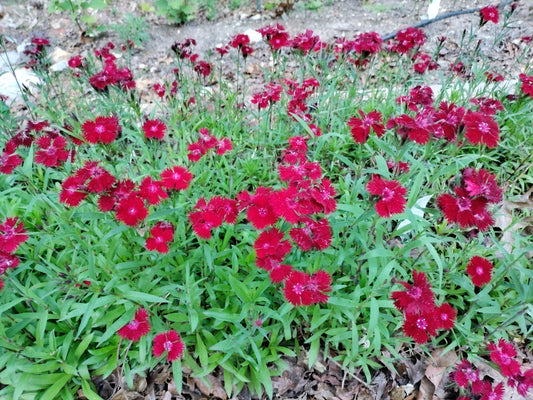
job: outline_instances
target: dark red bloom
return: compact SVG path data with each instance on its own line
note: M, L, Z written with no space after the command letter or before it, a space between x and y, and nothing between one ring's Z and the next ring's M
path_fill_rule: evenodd
M503 375L509 377L516 375L520 373L520 364L515 358L517 354L515 349L513 345L509 342L503 339L499 339L497 346L495 343L489 343L488 348L490 352L490 357L492 361L498 364Z
M118 119L115 116L107 117L98 116L94 121L88 120L82 126L82 130L85 140L92 144L102 143L107 144L114 141L121 130Z
M464 116L465 136L471 144L484 144L490 148L495 148L498 144L500 131L498 125L492 116L479 112L468 111Z
M313 249L324 250L330 246L332 238L332 234L331 227L328 220L325 218L318 221L315 221L307 217L304 221L305 226L302 228L292 228L289 233L291 237L301 250L306 251Z
M396 35L394 40L390 47L390 50L400 53L407 53L415 47L420 47L425 43L426 39L424 32L420 29L410 27L403 30L399 31Z
M361 118L351 117L347 124L351 129L351 133L355 142L358 143L364 143L368 139L371 129L375 132L378 137L382 136L385 130L385 128L382 122L382 115L377 111L372 111L366 114L360 109L358 112Z
M418 104L424 107L431 106L433 102L433 92L431 88L427 86L421 86L419 85L410 90L409 95L405 96L401 96L395 100L400 104L405 103L410 110L415 112L419 111Z
M168 198L167 192L163 189L160 181L156 181L150 177L145 177L140 185L138 194L143 198L151 205L157 205L164 199Z
M295 306L306 306L317 303L326 303L328 299L327 293L331 291L331 277L327 272L323 271L318 272L312 276L299 271L292 271L289 276L285 279L284 294L288 302Z
M479 172L472 168L466 168L462 174L463 184L465 189L472 198L479 196L483 197L490 203L499 203L502 199L502 190L498 185L496 181L496 177L485 170L480 168Z
M148 251L157 251L161 253L166 253L170 250L168 244L172 241L175 229L173 224L169 222L161 221L151 228L150 232L151 236L147 238L145 245Z
M203 77L207 77L211 74L212 70L212 65L209 63L205 61L198 61L194 67L194 71L203 76Z
M265 86L264 91L256 94L252 97L251 102L252 104L256 104L260 108L266 108L271 105L275 102L281 101L281 93L283 90L282 86L274 83L270 83Z
M166 131L166 125L160 120L155 119L153 120L148 120L144 123L142 128L144 132L146 138L155 138L160 140L163 139L164 135Z
M519 394L524 397L527 397L527 393L533 386L533 369L528 369L523 373L521 372L510 377L507 382L508 386L516 389Z
M176 360L182 357L185 349L185 346L179 334L175 330L172 330L156 335L153 340L153 353L155 357L160 357L167 350L167 361L171 362Z
M0 172L6 174L11 174L15 168L23 162L22 158L16 154L12 153L9 153L4 151L4 152L0 158Z
M131 322L119 329L118 334L123 338L136 342L143 336L144 336L150 332L151 328L150 324L148 320L148 313L145 309L141 308L136 311L134 319Z
M82 57L80 54L69 59L68 63L69 67L73 69L78 67L82 66Z
M467 267L467 274L471 277L472 281L476 286L480 287L490 282L492 276L492 272L494 267L492 263L488 260L482 257L478 256L474 256L470 261Z
M66 139L59 135L53 138L49 135L40 136L35 142L40 149L35 154L34 159L36 163L42 164L48 167L56 167L61 165L69 158L69 151L65 150L67 143Z
M88 181L86 185L86 189L88 192L101 193L111 189L114 184L115 184L116 180L112 175L103 168L99 166L97 162L93 161L87 161L81 169L77 170L74 176L79 178L84 182Z
M434 300L434 295L430 285L427 281L425 273L413 270L413 284L403 281L397 282L405 287L405 291L393 291L391 297L394 301L394 306L401 312L408 314L417 314L421 313L428 314L432 313L435 307Z
M251 197L247 212L247 218L256 229L263 229L276 223L278 216L275 212L271 201L272 193L270 188L259 187L256 191L256 194Z
M219 155L223 155L227 152L232 150L233 148L231 140L228 138L223 138L217 142L217 148L216 153Z
M462 123L465 112L464 107L458 107L453 103L448 104L446 101L440 103L438 110L435 113L435 130L433 133L434 137L443 138L450 142L455 142L458 131Z
M7 270L9 268L16 268L19 264L20 261L16 255L7 253L2 251L0 251L0 275L4 274Z
M405 335L413 338L417 344L422 344L430 340L430 336L435 336L438 324L434 317L433 313L414 314L405 314L404 317L403 330Z
M234 48L241 47L250 43L250 39L248 35L244 34L236 34L229 43L230 46Z
M486 23L486 22L490 21L496 24L498 23L499 19L499 13L498 8L497 8L493 6L487 6L481 9L480 10L480 15L482 23Z
M291 251L292 246L288 240L283 240L284 234L277 229L273 228L273 229L263 231L256 240L253 247L256 253L257 258L262 259L273 256L281 261L285 255Z
M376 54L381 50L383 41L381 37L378 33L374 32L366 32L364 33L359 33L354 39L352 44L352 48L356 53L361 54L366 57L371 54Z
M456 311L449 303L444 303L440 306L435 308L434 312L434 316L436 324L436 329L444 329L449 330L453 328L455 324Z
M376 203L376 212L382 217L387 218L394 214L399 214L404 211L406 203L405 195L407 194L407 190L397 181L392 181L384 180L378 175L374 175L371 181L367 184L366 188L369 193L376 196L380 196L380 200Z
M72 207L78 206L81 202L88 194L86 188L85 184L85 180L76 176L69 176L62 184L62 190L59 195L59 201Z
M220 226L223 222L223 215L215 212L206 210L205 211L197 211L191 212L188 216L194 232L202 239L211 239L211 230L215 228Z
M189 172L187 168L179 166L174 166L174 167L166 169L160 174L161 178L161 182L162 186L170 190L183 190L187 189L190 183L194 176Z
M129 226L135 226L141 221L145 219L148 214L148 210L145 206L143 199L136 194L132 193L119 201L116 207L116 218L120 221Z
M11 218L7 218L0 226L0 252L10 253L14 253L20 245L24 242L29 238L26 234L27 231L24 229L24 225L22 221L18 222L18 217Z
M481 113L489 115L495 115L499 111L503 111L504 109L502 102L500 100L484 97L476 98L470 100L470 102L478 106Z
M521 83L522 81L521 89L524 94L528 94L532 99L533 97L533 76L528 76L524 74L520 74L519 76Z
M432 70L438 69L438 64L434 61L432 60L430 56L421 52L418 52L413 58L415 62L413 67L416 73L422 74L426 72L427 70L431 71Z
M458 386L464 388L468 387L468 385L473 383L479 381L479 375L478 371L474 369L471 363L466 360L462 360L457 366L455 371L451 375L452 378Z
M290 42L290 46L295 49L301 51L305 55L311 50L315 51L319 51L320 49L324 48L324 43L320 39L318 35L314 35L314 31L307 29L305 33L297 34Z
M448 222L456 223L463 228L467 228L476 226L479 230L484 231L494 224L494 221L486 209L487 200L482 197L471 198L466 190L461 187L455 187L455 192L456 196L445 194L440 195L437 199L437 205L443 213Z

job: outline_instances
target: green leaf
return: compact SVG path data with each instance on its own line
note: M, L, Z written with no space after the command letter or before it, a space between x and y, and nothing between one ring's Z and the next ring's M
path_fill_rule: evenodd
M89 8L91 8L97 10L106 8L108 5L106 1L102 0L90 0L89 4Z
M57 397L56 396L72 377L72 375L70 375L66 374L56 380L55 381L43 394L43 396L39 399L42 400L53 400Z
M86 336L81 342L76 349L74 353L76 359L79 359L81 356L85 351L91 342L94 335L93 331L92 333Z
M183 381L182 372L182 364L180 359L179 359L172 362L172 369L173 377L177 392L180 394L182 393L182 385Z
M89 400L104 400L97 393L92 390L91 385L89 382L82 378L81 383L83 393L87 398Z
M309 352L308 357L308 368L312 368L316 362L318 358L320 346L320 336L317 336L311 343Z

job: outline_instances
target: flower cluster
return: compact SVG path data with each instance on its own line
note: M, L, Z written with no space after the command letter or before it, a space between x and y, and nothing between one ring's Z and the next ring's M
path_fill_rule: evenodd
M188 159L191 161L196 162L200 160L205 154L206 156L208 150L213 148L217 148L216 153L219 155L223 155L228 151L232 150L232 141L228 138L223 138L219 140L209 133L209 130L206 128L200 128L199 131L200 137L197 141L193 143L188 146Z
M278 84L270 83L265 86L265 90L261 92L254 95L251 100L251 104L257 104L258 108L266 108L272 105L272 104L281 100L281 94L284 88Z
M430 56L422 52L418 52L413 56L414 64L414 69L416 73L422 74L428 71L438 69L438 64L432 60Z
M177 332L172 330L156 334L153 340L152 348L152 352L155 357L159 357L165 352L167 352L167 361L170 362L174 361L182 357L184 353L185 347L183 340ZM133 342L139 342L140 338L147 335L151 330L148 313L145 309L141 308L136 311L136 312L133 320L119 329L118 333L123 339L127 339Z
M252 53L253 53L253 48L249 46L250 40L249 36L245 34L237 34L232 38L228 44L230 47L239 49L245 59L248 58L246 57Z
M110 51L115 48L114 43L110 42L100 50L95 50L95 55L103 60L104 65L102 70L93 75L89 78L89 82L93 88L99 91L106 91L109 86L117 86L124 90L130 90L136 88L136 83L133 79L133 75L129 68L125 67L119 69L115 62L116 58Z
M489 203L497 203L501 201L502 197L502 189L498 186L495 176L483 169L477 171L472 168L466 168L462 174L461 185L454 188L454 195L445 193L440 195L437 199L437 205L442 212L449 223L456 223L462 228L470 228L475 227L481 231L484 231L494 224L494 220L487 209Z
M450 330L454 327L456 314L455 309L446 302L437 307L434 300L434 294L427 280L425 273L413 270L413 284L404 281L398 282L407 290L392 292L391 296L397 309L402 312L404 317L403 330L406 336L410 336L419 344L426 343L432 336L436 336L437 330L442 329Z
M284 27L278 23L276 26L266 26L257 30L271 47L272 51L276 51L282 48L290 45L290 38L289 34L285 31L285 27Z
M517 354L513 344L501 338L497 343L492 342L487 345L490 354L490 358L499 368L501 372L507 379L506 385L517 390L518 394L527 398L529 390L533 388L533 369L531 368L522 372L520 363L516 358ZM466 400L478 398L496 400L502 400L505 392L504 382L501 382L495 385L488 379L480 379L480 372L468 360L462 360L456 367L455 371L450 374L451 378L460 389L462 394L460 399Z
M49 62L47 59L47 53L46 49L50 44L49 40L45 38L41 37L34 37L31 42L31 45L27 46L22 53L29 57L29 61L26 63L26 68L41 69L47 68L49 66Z
M426 37L423 30L412 27L410 27L403 30L399 31L396 35L394 39L389 45L389 50L395 52L403 54L407 53L415 47L419 48L425 43Z
M16 268L20 262L18 257L14 254L17 250L19 246L29 238L21 220L20 223L17 216L12 218L7 218L4 222L0 224L0 276L4 274L8 268ZM4 284L3 280L0 277L0 290L3 288Z
M175 228L171 222L159 221L150 230L150 236L146 240L145 246L147 250L152 251L156 251L160 253L167 253L169 250L169 244L173 239Z
M533 76L529 76L524 74L520 74L519 76L521 83L522 81L521 89L523 93L529 95L533 100Z
M239 213L236 200L217 196L211 199L207 202L204 198L200 198L197 202L192 212L188 216L194 232L201 238L206 239L210 239L212 234L212 230L220 226L225 222L231 224L235 224Z

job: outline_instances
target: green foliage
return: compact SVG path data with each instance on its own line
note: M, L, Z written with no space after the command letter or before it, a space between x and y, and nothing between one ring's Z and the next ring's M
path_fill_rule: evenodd
M51 13L60 12L64 12L69 14L71 19L75 21L79 28L89 35L94 32L102 30L103 26L104 25L98 24L98 20L95 14L90 12L90 10L102 10L109 6L108 0L51 0L48 7L48 11Z
M154 4L156 8L159 15L164 15L171 23L179 24L193 20L196 16L197 3L193 0L156 0Z
M125 15L124 20L117 24L113 24L109 27L113 30L118 33L119 37L124 44L129 40L133 41L133 42L137 47L142 45L145 42L149 40L150 36L146 31L146 27L147 21L143 17L134 15L130 13Z

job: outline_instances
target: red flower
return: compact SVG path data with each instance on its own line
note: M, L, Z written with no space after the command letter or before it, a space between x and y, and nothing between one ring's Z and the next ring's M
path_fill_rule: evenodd
M505 390L503 384L501 382L494 387L492 386L491 382L485 380L476 382L478 387L476 390L477 394L481 394L480 400L502 400L503 396ZM471 391L474 392L474 386Z
M270 188L259 187L256 191L256 193L251 199L247 212L247 218L256 229L263 229L276 223L278 219L278 215L276 214L272 205L272 194Z
M480 287L490 282L492 276L492 272L494 267L492 263L488 260L482 257L478 256L474 256L470 261L467 267L467 273L471 278L474 285Z
M84 182L88 180L86 187L87 192L101 193L111 189L114 184L115 184L116 180L112 175L103 168L99 166L97 162L93 161L87 161L82 168L75 172L75 176Z
M295 306L307 306L312 304L321 302L324 303L328 301L328 295L324 294L331 291L331 280L330 276L327 272L321 271L318 272L312 276L299 271L292 271L285 281L284 294L288 302Z
M9 268L16 268L19 264L20 261L16 255L7 253L0 251L0 275L4 274L7 270Z
M188 157L189 161L196 162L200 160L207 152L207 150L204 144L200 141L192 143L188 146L188 150L189 152Z
M144 123L142 128L144 132L146 138L155 138L160 140L163 139L166 129L166 125L160 120L155 119L153 120L148 120Z
M16 154L11 153L4 151L4 152L0 157L0 172L6 174L11 174L15 168L23 162L22 158Z
M62 190L59 195L59 201L72 207L78 206L81 202L87 195L85 184L84 185L85 180L76 176L69 176L62 184Z
M380 200L376 203L376 212L382 217L387 218L394 214L400 214L404 211L406 202L405 196L407 192L405 188L401 186L399 182L384 180L378 175L374 175L371 181L367 184L366 188L369 193L373 195L380 196Z
M217 142L217 148L216 152L218 155L222 155L231 150L232 150L232 143L230 139L228 138L223 138Z
M395 37L394 42L390 47L391 51L395 51L399 53L407 53L416 46L420 47L425 43L426 39L424 32L420 29L410 27L405 29L398 32Z
M287 279L288 277L291 273L293 271L292 266L288 265L280 264L274 265L271 270L269 276L270 278L272 283L280 283Z
M114 141L121 129L117 118L113 116L109 117L98 116L94 121L88 120L82 126L82 130L85 140L92 144L102 143L107 144Z
M464 116L465 136L471 144L484 144L490 148L495 148L498 144L500 131L498 125L492 116L479 112L468 111Z
M151 177L144 178L139 187L139 196L146 200L150 205L158 205L164 199L168 198L167 192L163 189L160 181L153 180Z
M382 115L377 111L372 111L366 114L361 110L357 111L360 114L361 118L351 117L347 124L351 129L351 133L355 142L358 143L364 143L368 138L370 133L370 129L374 129L373 130L379 138L384 134L385 128L382 122Z
M23 222L21 221L17 224L18 220L18 216L13 218L7 218L0 226L0 252L10 253L14 253L21 244L26 241L29 237L24 233L26 233Z
M394 301L394 305L400 312L404 312L407 314L421 314L419 313L430 314L435 309L434 299L434 295L430 285L427 281L425 273L413 270L413 284L403 281L397 282L405 287L406 291L394 291L391 296Z
M489 21L490 21L496 24L498 23L499 19L499 13L498 8L497 8L493 6L488 6L481 9L480 10L481 23L485 23Z
M478 371L474 370L471 363L466 360L462 360L457 366L455 371L451 375L452 378L459 387L467 388L469 384L479 381L479 376Z
M434 316L436 323L436 329L444 329L449 330L453 328L455 324L456 311L451 305L447 303L443 303L440 307L435 308L434 312Z
M141 221L145 219L148 214L148 211L145 206L143 199L136 194L132 193L118 202L116 210L116 218L120 221L129 226L135 226Z
M194 232L202 239L211 239L211 230L219 226L223 223L223 214L217 213L210 211L194 211L196 212L191 212L188 216Z
M69 59L68 64L69 67L73 69L78 67L82 66L82 57L80 54Z
M248 35L244 34L236 34L229 43L230 46L234 48L241 47L250 43L250 39Z
M307 251L315 248L319 250L323 250L330 246L332 238L331 227L327 219L325 218L319 221L315 221L311 219L305 219L305 228L292 228L290 231L290 236L302 251Z
M496 177L484 169L477 171L472 168L467 168L463 171L462 176L463 182L465 189L472 198L479 196L485 198L490 203L499 203L502 199L502 190L498 185L496 181Z
M520 74L519 77L522 83L521 88L521 89L524 94L528 94L532 99L533 97L533 76L528 76L524 74Z
M494 221L486 209L487 201L484 197L479 197L472 199L464 188L456 186L455 191L456 197L449 194L442 194L437 199L437 205L443 212L448 222L457 223L463 228L473 227L476 226L479 230L483 231L494 224Z
M161 182L162 186L170 190L183 190L187 189L193 177L193 175L189 172L187 168L179 166L174 166L174 167L166 169L160 174L161 178Z
M503 339L500 339L497 345L494 343L489 343L488 348L490 352L490 357L492 361L498 364L503 375L509 377L516 375L520 373L520 364L515 358L517 353L513 345Z
M151 237L147 238L146 242L146 246L147 250L152 251L157 251L161 253L166 253L170 250L168 244L172 241L175 229L173 224L169 222L159 221L150 231Z
M521 396L526 397L528 392L530 388L533 388L533 369L529 369L523 373L521 372L512 376L508 379L507 383L509 387L516 388L517 391Z
M499 111L503 111L504 109L503 105L500 100L483 97L478 98L474 98L469 101L474 104L479 106L479 111L484 114L491 115L495 115Z
M212 70L212 65L209 63L205 61L199 61L194 67L194 71L201 75L205 77L207 77L211 74Z
M67 144L67 142L65 138L59 135L52 139L49 135L39 137L36 141L37 145L41 150L37 151L34 158L35 162L50 167L56 167L61 165L68 159L69 153L65 148Z
M4 285L4 281L0 278L0 291L3 289Z
M435 336L438 323L434 318L434 314L430 313L417 314L405 314L404 317L403 330L405 335L413 338L417 344L421 344L425 343L430 340L430 336Z
M153 353L155 357L160 357L167 350L167 361L173 361L178 359L182 357L184 352L185 346L181 338L177 332L172 330L156 335L153 341Z
M119 329L118 333L122 338L126 338L134 342L138 342L141 337L146 335L151 329L150 324L148 320L148 313L145 309L141 308L135 313L134 319L131 322Z
M336 209L336 202L335 198L336 194L335 188L331 184L329 180L325 178L321 180L320 184L314 187L310 191L311 197L315 203L319 204L322 212L327 215L335 211Z
M282 240L284 236L282 232L277 229L273 228L262 232L261 233L256 240L253 247L256 252L256 256L259 258L265 258L269 256L276 256L282 259L285 255L291 251L291 243L287 240Z

